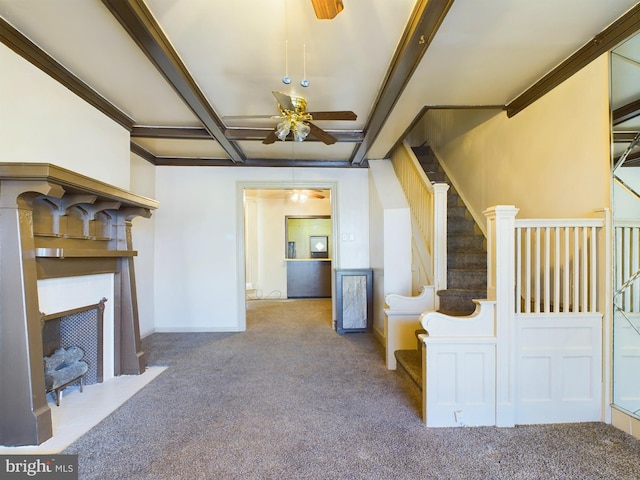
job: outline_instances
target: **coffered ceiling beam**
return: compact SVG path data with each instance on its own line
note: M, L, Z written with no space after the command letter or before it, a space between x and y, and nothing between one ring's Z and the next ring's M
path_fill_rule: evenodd
M618 108L612 112L612 122L614 126L618 125L634 118L640 116L640 99L635 101Z
M163 156L154 154L148 150L134 142L130 142L130 151L136 154L153 165L158 166L223 166L246 167L319 167L342 168L351 168L353 166L349 160L328 160L306 159L292 159L288 158L276 159L248 159L240 165L227 158L205 157ZM361 167L368 168L368 162L356 166Z
M211 106L157 22L143 0L102 0L104 5L114 16L188 106L199 119L208 132L215 138L234 163L241 163L245 161L244 155L238 147L227 139L224 134L224 124Z
M131 132L131 137L146 138L175 139L195 139L212 140L212 137L206 129L199 127L174 127L152 126L134 126Z
M354 165L362 163L401 95L452 5L454 0L419 0L416 5L397 49L394 55L381 90L374 104L374 108L365 128L365 136L362 142L354 149L351 160Z
M0 17L0 41L35 66L113 120L130 131L135 121L107 100L36 45L6 21Z
M639 3L586 44L519 96L507 105L507 115L511 117L518 113L560 84L594 60L618 45L640 29L640 3Z
M150 163L156 166L156 156L151 152L143 147L139 145L134 142L130 142L130 151L135 154L139 156Z
M613 143L629 143L634 140L639 132L637 131L613 131Z
M225 129L225 134L228 139L232 141L249 140L262 140L266 138L269 133L273 131L273 128L242 128L234 127ZM340 131L334 130L324 130L330 134L340 142L352 142L354 143L361 142L364 137L364 132L359 130ZM305 142L314 142L321 141L312 135L309 135L305 140Z

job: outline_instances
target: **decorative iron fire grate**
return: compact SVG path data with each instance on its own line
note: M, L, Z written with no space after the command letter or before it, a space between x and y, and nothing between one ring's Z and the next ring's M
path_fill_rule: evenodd
M103 298L99 303L62 312L42 316L43 354L48 357L58 348L80 347L85 353L83 360L88 364L89 368L85 376L85 384L89 385L102 382L103 378L103 320L106 298Z

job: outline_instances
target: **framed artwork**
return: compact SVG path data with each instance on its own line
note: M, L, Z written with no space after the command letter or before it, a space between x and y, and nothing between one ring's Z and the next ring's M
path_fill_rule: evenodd
M328 258L328 236L321 236L313 235L309 237L310 239L310 250L311 258Z

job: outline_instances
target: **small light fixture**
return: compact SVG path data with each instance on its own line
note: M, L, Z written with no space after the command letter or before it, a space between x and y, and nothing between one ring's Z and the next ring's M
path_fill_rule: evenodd
M290 118L286 118L286 119L279 123L278 124L275 131L276 135L281 141L285 141L286 138L290 132L292 126Z
M294 140L300 142L304 141L310 132L310 127L306 124L302 122L297 122L293 130Z
M290 197L291 201L294 202L305 203L308 198L307 194L301 191L295 190L294 190Z

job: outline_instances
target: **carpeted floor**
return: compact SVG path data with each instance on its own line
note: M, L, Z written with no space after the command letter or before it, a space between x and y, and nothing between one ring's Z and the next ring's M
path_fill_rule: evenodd
M149 365L167 365L167 370L63 453L78 453L80 479L325 479L617 479L640 479L640 442L612 427L601 423L517 427L510 429L487 428L427 429L420 421L419 394L407 376L385 369L382 349L371 334L353 333L340 336L331 330L330 300L261 300L248 302L246 333L155 334L144 340Z

